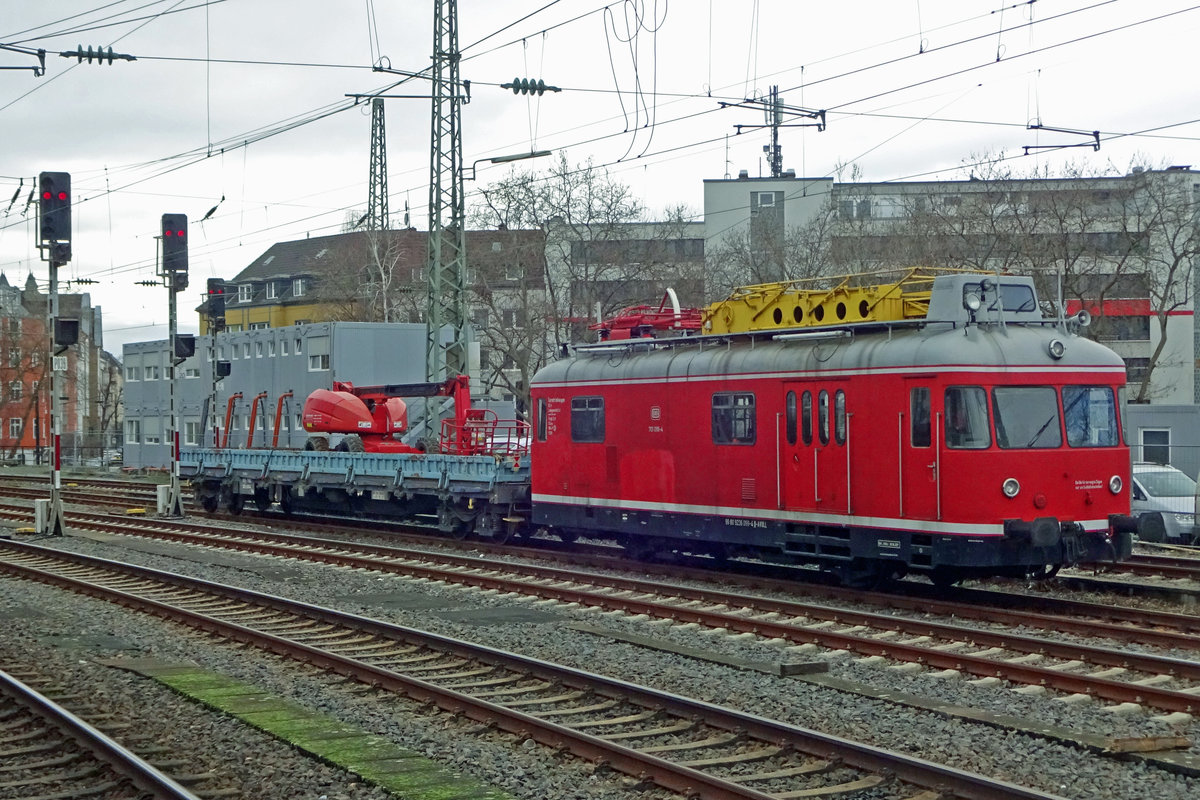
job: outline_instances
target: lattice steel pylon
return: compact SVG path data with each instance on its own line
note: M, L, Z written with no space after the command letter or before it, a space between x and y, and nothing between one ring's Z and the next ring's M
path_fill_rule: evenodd
M466 318L466 248L464 186L460 106L469 101L468 87L460 82L457 19L457 0L434 0L435 8L432 77L432 114L429 216L426 376L430 382L467 372L469 330Z
M387 230L389 226L386 144L384 102L383 98L374 98L372 102L372 116L368 210L366 227L370 231L380 231Z

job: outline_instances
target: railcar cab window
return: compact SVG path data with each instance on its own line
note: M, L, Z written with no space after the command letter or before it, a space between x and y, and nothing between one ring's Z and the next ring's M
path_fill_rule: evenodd
M756 430L755 421L755 396L751 393L719 393L712 396L712 439L715 444L736 444L751 445L755 443Z
M1072 447L1095 447L1114 446L1118 444L1118 436L1115 399L1112 387L1098 386L1065 386L1062 390L1063 411L1068 445Z
M1002 448L1021 449L1056 448L1062 445L1062 438L1057 393L1053 387L1043 386L1010 386L993 388L992 395L997 444Z
M986 449L991 445L987 408L987 397L983 387L967 386L954 386L946 388L944 398L945 422L945 440L947 448L966 449Z
M979 283L963 283L963 299L965 305L969 296L973 295L980 300L982 309L993 312L997 310L998 301L1002 301L1002 311L1007 312L1030 312L1036 310L1036 299L1032 287L1024 284L1015 284L1001 283L998 292L994 281L985 280Z
M929 387L915 387L910 390L910 434L912 447L931 447L931 395Z
M574 397L571 402L571 434L573 442L603 442L605 437L604 401L602 397Z

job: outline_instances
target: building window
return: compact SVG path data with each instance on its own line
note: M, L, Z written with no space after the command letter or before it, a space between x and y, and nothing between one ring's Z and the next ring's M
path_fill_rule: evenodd
M1132 384L1139 384L1144 382L1148 378L1150 370L1150 358L1125 357L1125 362L1127 374L1127 383Z
M755 441L755 396L751 393L719 393L712 396L711 432L713 442L717 444L741 444L752 445Z
M253 323L249 323L248 330L264 330L269 329L271 323L267 322L257 322Z
M252 284L240 284L238 287L238 294L237 301L241 303L247 303L251 301L253 296L253 288Z
M140 437L141 425L140 420L126 420L125 431L125 444L136 444L140 442Z
M302 339L298 337L295 340L295 352L298 356L302 354Z
M276 344L275 340L270 340L268 344L268 356L272 358L276 357Z
M21 399L23 390L23 384L19 381L14 381L9 384L8 400L13 401L18 401Z
M9 439L18 440L21 438L22 428L22 420L19 418L9 418Z
M189 446L199 446L200 442L200 426L198 421L184 421L184 445Z
M329 354L320 355L314 354L309 356L309 371L321 371L329 369Z
M126 382L135 382L140 380L141 369L140 366L126 366Z
M571 402L571 434L573 442L604 442L605 433L604 400L600 397L574 397Z
M194 379L199 378L200 372L198 368L193 367L189 367L184 369L183 377L186 379Z
M306 280L302 278L295 278L292 282L292 292L294 297L301 297L305 295L306 291Z
M280 352L283 357L289 355L289 340L285 339L281 339L279 344L280 348Z
M264 353L264 346L262 341L255 342L255 357L259 358L263 357Z
M278 284L274 281L268 281L265 285L265 295L266 299L271 300L278 298Z
M159 367L156 365L149 365L144 368L144 380L148 381L159 380Z
M1170 429L1140 429L1140 442L1141 454L1139 460L1164 465L1170 463Z
M251 348L249 342L244 342L242 348L242 356L245 360L251 358Z
M21 358L21 352L20 348L15 347L10 349L8 355L8 366L11 368L16 368L20 366Z

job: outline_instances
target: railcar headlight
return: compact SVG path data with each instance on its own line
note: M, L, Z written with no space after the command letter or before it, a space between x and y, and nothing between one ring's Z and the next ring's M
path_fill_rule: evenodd
M982 305L982 300L978 293L970 292L964 298L964 307L973 312L979 311Z
M1110 476L1108 483L1108 487L1111 493L1116 494L1120 493L1123 487L1123 481L1121 477L1117 475Z
M1020 491L1020 485L1016 478L1009 478L1005 479L1002 485L1002 490L1005 496L1009 498L1013 498L1017 496Z
M1050 356L1055 359L1061 359L1065 352L1065 345L1062 340L1056 338L1051 340L1047 345L1047 349Z

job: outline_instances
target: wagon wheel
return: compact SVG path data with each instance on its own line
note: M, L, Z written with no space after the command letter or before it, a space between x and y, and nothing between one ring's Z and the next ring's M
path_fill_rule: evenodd
M893 565L870 559L857 559L852 559L850 564L836 571L841 583L849 588L864 590L873 590L878 589L887 584L894 575L895 569Z
M464 540L470 537L475 530L477 520L480 513L457 508L450 500L444 500L439 511L439 529L457 540Z
M266 487L257 487L254 491L254 495L253 500L256 507L260 512L266 512L270 507L272 503L270 497L270 490Z
M560 530L556 531L556 532L562 542L569 545L575 543L578 538L578 533L571 530Z
M1143 515L1139 520L1138 525L1138 536L1142 541L1158 543L1164 542L1166 538L1166 528L1165 523L1161 514L1156 512Z
M200 504L204 511L210 514L214 514L218 511L220 504L220 499L219 494L203 494L199 496Z
M1026 580L1031 582L1047 580L1056 576L1061 568L1061 563L1033 565L1027 567L1025 573Z
M241 494L226 490L224 499L226 507L232 514L239 515L243 509L244 503L244 498Z
M290 487L283 487L281 491L279 504L281 510L285 516L291 516L294 509L291 491Z
M949 589L961 581L964 577L962 573L956 569L940 566L934 568L932 572L928 573L928 577L935 586L942 589Z

